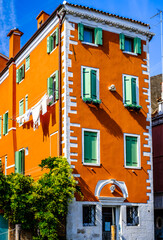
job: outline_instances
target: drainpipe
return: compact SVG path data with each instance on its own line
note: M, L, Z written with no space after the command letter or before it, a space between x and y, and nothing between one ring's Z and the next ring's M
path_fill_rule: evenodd
M62 79L61 75L62 71L61 66L62 68L61 63L61 31L63 20L65 16L66 12L65 11L61 17L57 11L57 15L59 19L59 45L58 43L59 51L59 156L62 156L62 100L61 102L62 98Z

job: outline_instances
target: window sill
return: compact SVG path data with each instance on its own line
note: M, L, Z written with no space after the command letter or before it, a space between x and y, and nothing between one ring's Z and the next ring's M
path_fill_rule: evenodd
M23 83L24 78L19 82L18 83L19 85L22 81Z
M27 72L30 68L29 66L29 68L24 71Z
M89 103L92 104L97 105L101 104L101 100L99 99L85 98L83 98L83 100L85 103Z
M99 45L93 43L85 42L82 41L82 44L93 46L98 47Z
M138 167L132 166L124 166L124 168L129 169L131 169L135 170L133 169L137 170L141 170L142 169L139 165Z
M138 105L130 104L124 104L125 108L128 108L126 109L131 110L140 111L141 108L142 110L142 106Z
M133 52L123 51L123 53L135 56L138 56L138 54Z
M93 164L89 163L84 163L83 161L83 166L91 166L100 167L101 165L100 163L96 163L98 164L92 163Z
M52 54L55 50L57 47L56 45L56 47L48 54Z

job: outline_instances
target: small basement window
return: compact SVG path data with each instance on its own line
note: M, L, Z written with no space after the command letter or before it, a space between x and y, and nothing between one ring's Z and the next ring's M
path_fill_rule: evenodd
M127 208L127 226L138 226L139 224L138 209L138 208L139 207L135 206L130 207L132 206L128 207Z
M94 205L83 205L83 226L95 226L95 219L96 221L95 214L96 206Z

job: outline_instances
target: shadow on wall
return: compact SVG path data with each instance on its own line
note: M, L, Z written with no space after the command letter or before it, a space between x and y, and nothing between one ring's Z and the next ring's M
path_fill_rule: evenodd
M100 107L96 107L91 105L90 107L89 105L90 110L95 116L99 121L106 129L106 131L107 131L111 134L118 138L119 138L123 137L123 133L122 130L118 124L109 116L108 111L107 113L103 107L102 109L100 105ZM103 101L101 105L105 106L106 107L103 103Z
M80 190L78 188L79 193L80 191L82 196L83 196L82 200L80 194L76 193L75 196L77 200L78 202L78 200L87 201L97 201L97 199L94 195L90 189L88 184L84 181L84 179L80 177L81 178L76 179L78 180L78 183ZM77 174L79 173L75 170L77 169L74 169L73 174Z

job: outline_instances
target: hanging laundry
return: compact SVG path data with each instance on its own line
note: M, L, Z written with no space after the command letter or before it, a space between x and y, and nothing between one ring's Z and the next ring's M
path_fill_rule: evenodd
M43 115L47 112L47 102L48 96L45 94L41 100L42 116Z
M29 121L30 116L32 113L31 109L30 109L26 111L24 115L26 116L24 118L26 122Z
M34 131L37 129L40 124L40 115L41 107L41 103L40 101L37 105L32 108L32 112L33 122L33 127Z

